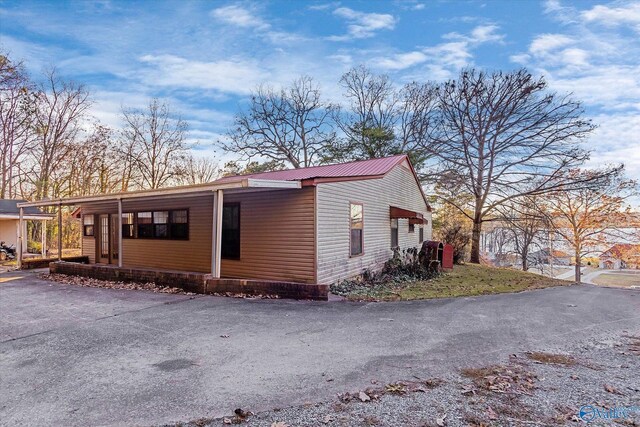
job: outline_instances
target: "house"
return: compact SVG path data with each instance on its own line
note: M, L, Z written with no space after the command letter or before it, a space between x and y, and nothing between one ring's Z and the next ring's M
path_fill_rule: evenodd
M17 204L26 202L25 200L11 199L0 199L0 242L4 242L8 246L14 246L18 249L20 236L25 236L25 243L22 247L24 252L26 249L27 221L45 221L53 218L51 215L45 214L35 207L23 208L22 234L20 231L20 210ZM46 238L43 232L42 237L43 248L46 248Z
M217 285L233 283L247 284L247 280L288 282L313 285L326 285L360 274L364 269L380 269L392 254L392 247L405 248L418 246L432 235L431 210L407 155L397 156L339 164L225 177L206 184L26 203L23 207L73 205L81 209L82 232L82 252L93 265L118 267L124 270L139 269L158 271L165 270L206 274Z
M528 255L528 260L531 265L545 264L560 265L564 265L566 266L571 265L572 259L571 255L559 250L542 249L538 251L532 252Z
M610 248L602 253L599 258L599 267L603 269L640 269L640 245L637 244L621 243L614 245Z

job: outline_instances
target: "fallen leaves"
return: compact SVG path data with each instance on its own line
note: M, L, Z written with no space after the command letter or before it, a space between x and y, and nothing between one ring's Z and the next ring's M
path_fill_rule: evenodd
M241 298L244 299L280 299L280 296L276 295L268 294L255 294L239 293L226 292L222 293L211 293L211 295L221 297Z
M371 398L369 395L362 391L360 391L358 395L359 400L363 402L366 402L371 400Z
M614 387L610 385L606 384L604 384L604 390L608 392L609 393L619 395L623 395L623 393L618 390Z
M68 285L75 285L84 287L116 289L121 290L140 290L151 291L157 293L182 294L189 295L196 295L193 293L187 292L180 288L160 286L152 282L126 282L101 280L87 277L58 274L41 274L40 277L46 280Z
M481 368L468 368L462 370L462 375L472 379L473 385L465 385L462 394L467 395L475 394L477 389L489 391L496 393L524 394L530 395L532 390L536 387L537 375L530 371L525 370L522 366L516 365L509 366L497 365Z
M387 393L396 394L405 394L406 392L406 385L403 383L399 382L397 383L392 384L388 384L385 386L385 390Z
M436 418L436 422L437 426L442 427L444 427L446 424L446 420L447 414L445 414L440 417L438 417Z

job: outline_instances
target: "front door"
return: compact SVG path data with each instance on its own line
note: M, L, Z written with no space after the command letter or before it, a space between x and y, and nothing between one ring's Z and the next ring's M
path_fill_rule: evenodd
M111 245L110 214L100 214L98 217L98 233L97 258L99 263L103 263L107 264L110 263L112 258L111 253Z

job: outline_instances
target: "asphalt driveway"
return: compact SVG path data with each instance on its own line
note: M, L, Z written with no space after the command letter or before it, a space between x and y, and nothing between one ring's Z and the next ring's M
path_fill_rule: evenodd
M627 333L640 334L640 290L616 289L585 285L554 288L521 293L467 298L392 303L302 302L279 300L247 300L201 296L172 295L67 286L40 280L33 274L0 274L0 425L151 425L230 414L236 407L257 411L329 399L340 392L360 389L374 378L383 381L436 376L449 369L493 363L500 355L525 351L571 351Z

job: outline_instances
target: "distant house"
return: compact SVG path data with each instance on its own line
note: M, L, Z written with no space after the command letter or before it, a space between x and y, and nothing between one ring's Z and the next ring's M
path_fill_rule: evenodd
M543 249L538 251L533 252L528 255L528 260L531 265L540 264L567 265L565 266L571 265L572 257L568 254L562 251L554 249L552 253L549 249Z
M0 242L4 241L7 246L15 245L16 249L18 247L19 231L19 212L18 203L22 203L26 202L25 200L11 199L0 199ZM51 215L45 214L35 207L31 207L23 209L23 217L22 234L26 239L27 231L27 221L45 221L53 218ZM26 240L22 249L27 250Z
M614 245L609 249L601 254L599 258L599 267L605 269L623 269L627 268L632 269L636 269L640 268L640 245L624 243Z
M270 280L312 284L328 284L359 274L365 269L378 269L392 256L392 248L418 247L432 236L431 210L411 163L405 154L391 157L339 164L227 177L205 184L29 203L25 206L72 205L80 208L83 234L82 251L92 264L120 268L137 268L205 273L214 278Z

